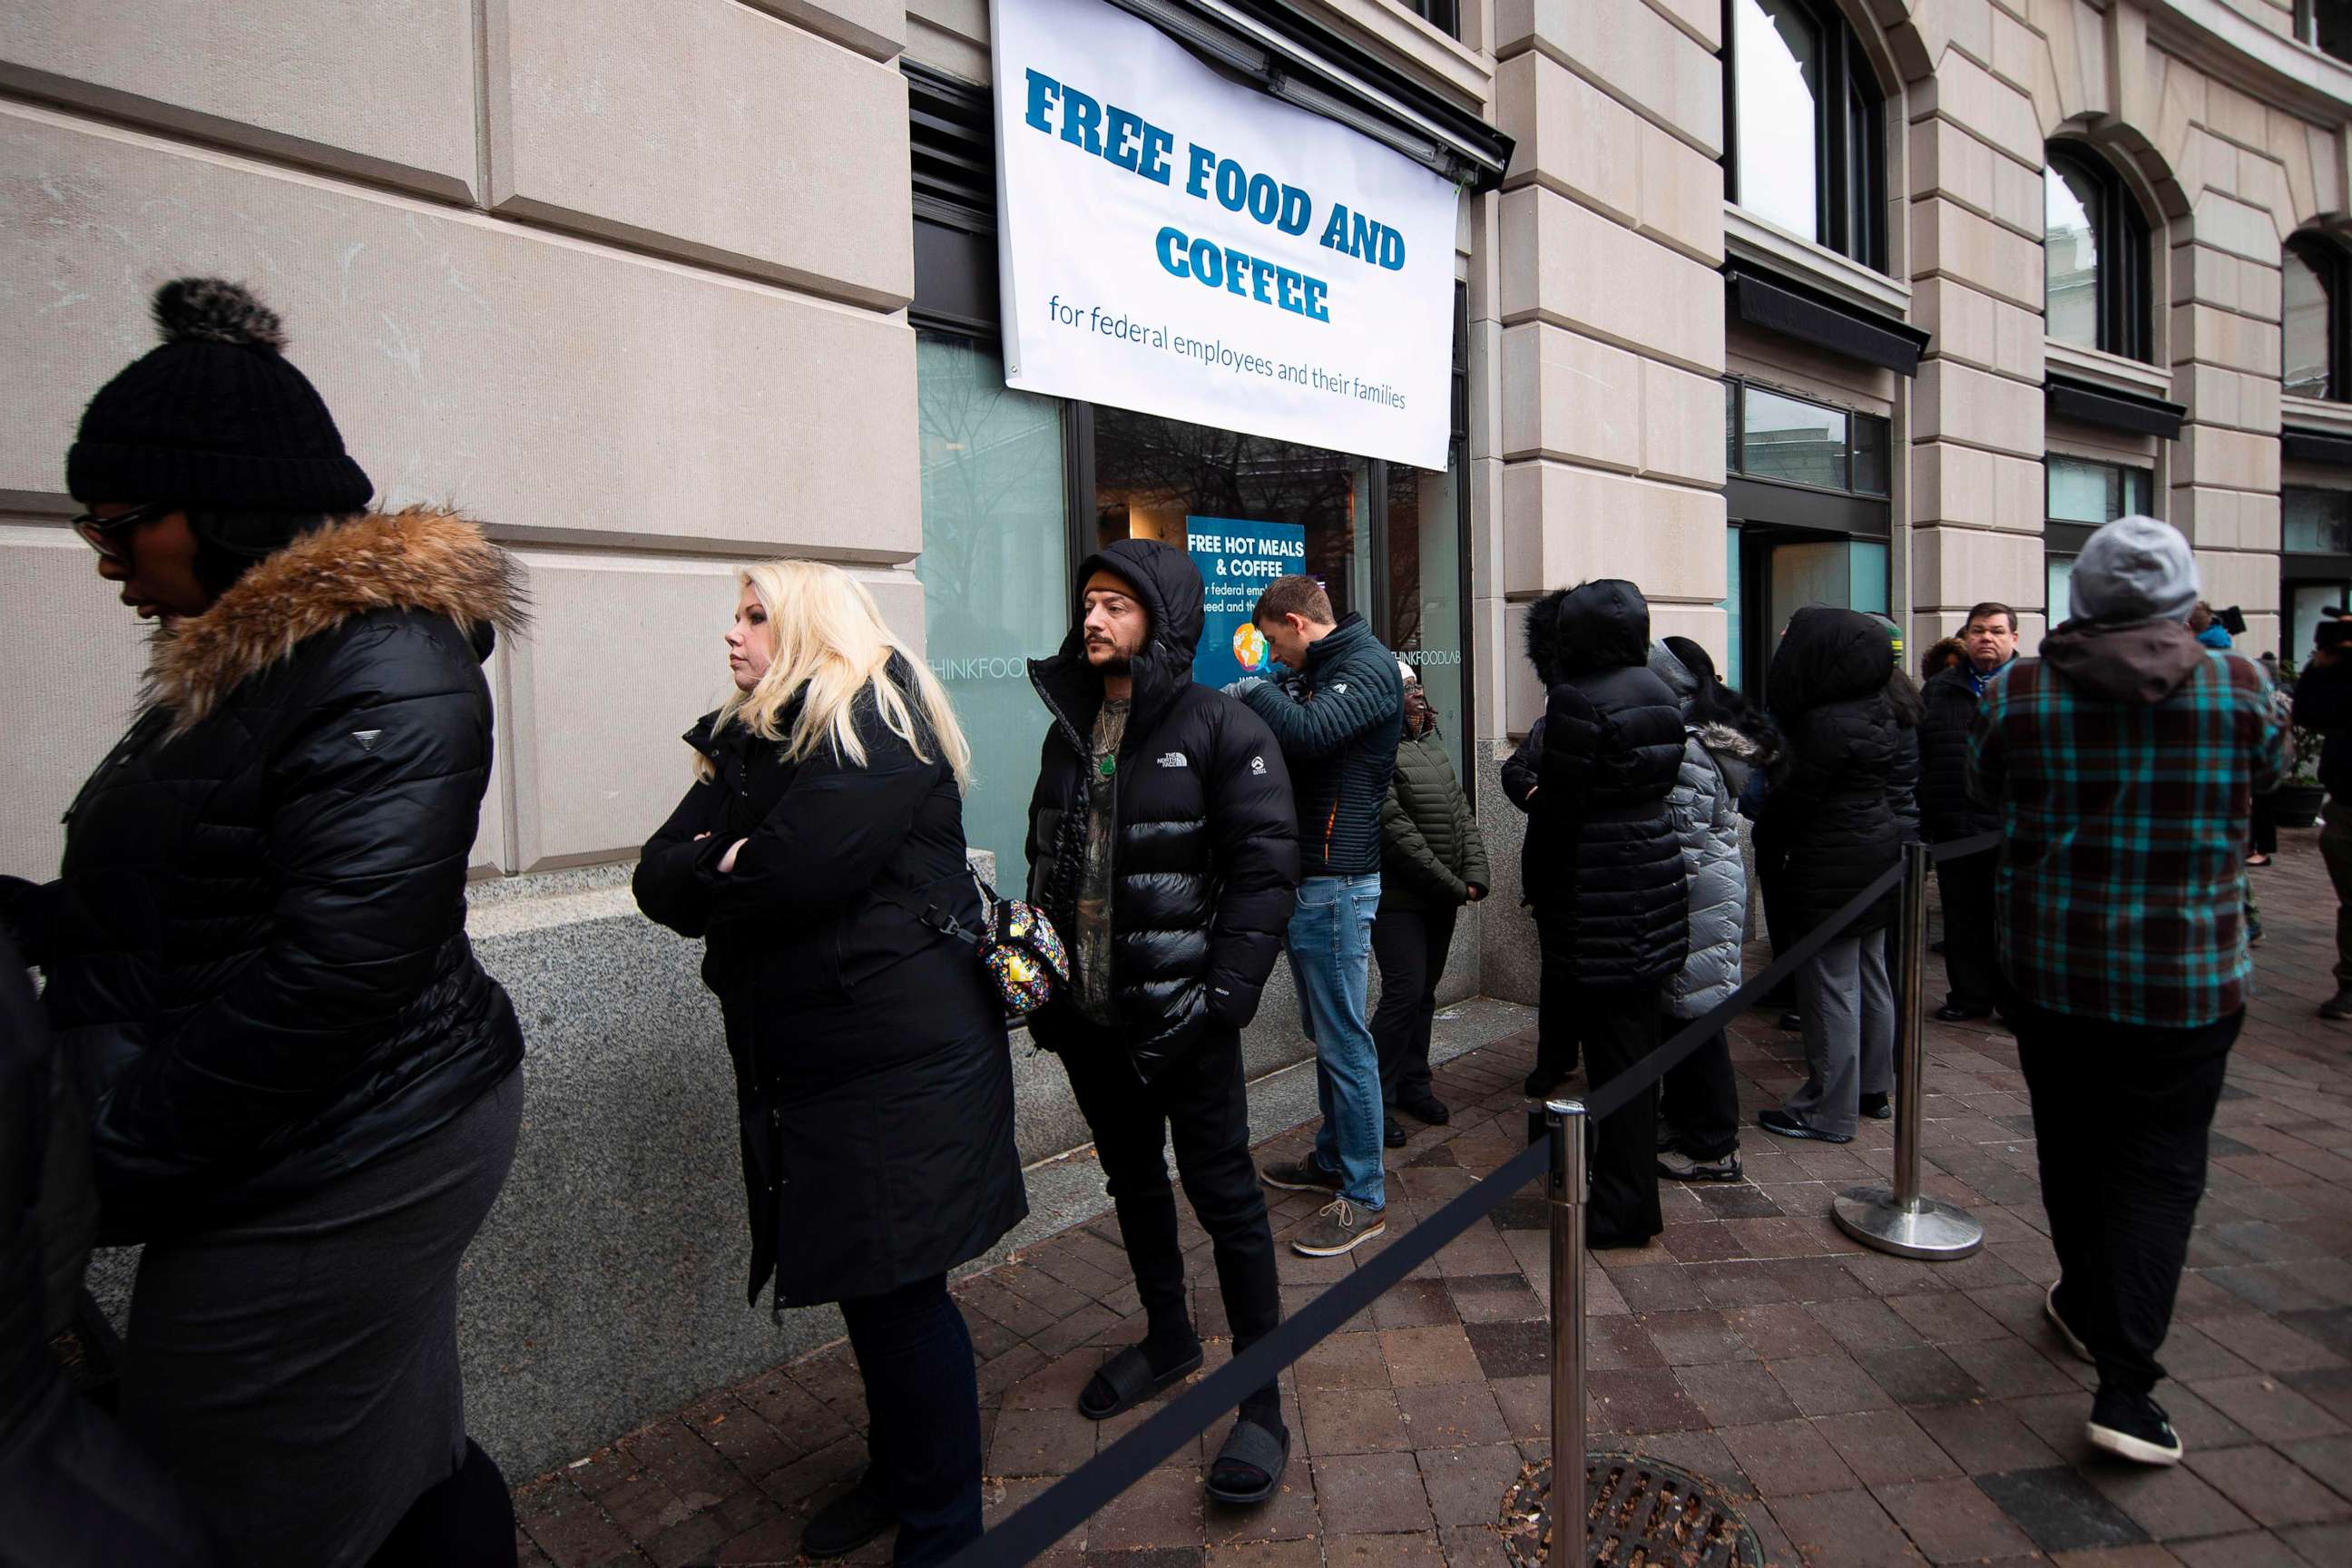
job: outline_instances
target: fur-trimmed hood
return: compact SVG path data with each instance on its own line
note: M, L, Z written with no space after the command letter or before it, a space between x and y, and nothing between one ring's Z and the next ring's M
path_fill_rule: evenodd
M1636 584L1620 579L1601 579L1548 594L1529 606L1524 625L1527 654L1546 689L1572 676L1612 668L1643 667L1647 658L1650 622L1647 603Z
M1702 745L1719 757L1730 757L1753 765L1770 762L1778 755L1777 747L1730 724L1719 721L1708 721L1697 727L1696 735Z
M142 705L173 710L174 734L198 723L241 683L289 656L301 643L357 616L382 609L413 610L446 616L484 645L488 628L516 634L527 624L527 602L509 555L487 539L478 526L449 510L415 506L395 513L366 513L337 521L300 537L252 567L204 613L168 625L155 637Z

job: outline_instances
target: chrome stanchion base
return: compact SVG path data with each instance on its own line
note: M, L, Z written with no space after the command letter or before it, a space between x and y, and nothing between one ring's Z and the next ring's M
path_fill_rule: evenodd
M1851 1188L1833 1200L1832 1214L1837 1225L1852 1237L1874 1248L1898 1256L1932 1260L1954 1260L1978 1252L1984 1240L1983 1226L1964 1209L1922 1195L1908 1205L1899 1203L1890 1187Z

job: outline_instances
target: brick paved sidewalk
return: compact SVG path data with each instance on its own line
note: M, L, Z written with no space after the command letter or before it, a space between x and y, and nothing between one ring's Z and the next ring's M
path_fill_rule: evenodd
M1589 1299L1592 1445L1645 1451L1702 1473L1737 1494L1776 1563L2039 1562L2109 1565L2352 1563L2352 1098L2345 1081L2352 1029L2313 1016L2331 989L2333 902L2311 834L2288 832L2276 867L2253 873L2268 926L2260 993L2234 1056L2213 1140L2213 1163L2158 1390L2189 1447L2185 1466L2158 1472L2092 1458L2081 1435L2095 1376L2054 1344L2039 1310L2055 1261L2042 1230L2025 1090L2007 1034L1931 1025L1925 1147L1930 1193L1972 1208L1990 1237L1976 1258L1936 1266L1859 1251L1826 1218L1833 1192L1889 1170L1889 1125L1874 1122L1847 1148L1783 1143L1749 1128L1743 1184L1666 1190L1667 1233L1644 1250L1598 1254ZM1255 1511L1204 1505L1200 1476L1223 1425L1154 1472L1042 1562L1063 1568L1502 1568L1494 1520L1522 1460L1547 1455L1546 1215L1532 1188L1465 1235L1283 1378L1295 1455L1280 1498ZM842 1344L721 1393L518 1491L525 1564L790 1563L804 1520L863 1466L858 1378ZM1098 1426L1076 1414L1074 1399L1105 1350L1141 1333L1136 1297L1107 1215L957 1289L981 1352L991 1519L1000 1519L1149 1414ZM1390 1237L1511 1155L1525 1135L1517 1081L1531 1063L1531 1041L1516 1036L1439 1069L1455 1119L1393 1152ZM1734 1056L1749 1119L1801 1077L1799 1042L1753 1014L1734 1031ZM1286 1305L1295 1309L1378 1245L1339 1260L1281 1259ZM1225 1335L1204 1237L1184 1215L1200 1329ZM1310 1196L1270 1194L1282 1237L1313 1212ZM1267 1145L1278 1156L1305 1147L1297 1130ZM881 1542L852 1563L885 1562Z

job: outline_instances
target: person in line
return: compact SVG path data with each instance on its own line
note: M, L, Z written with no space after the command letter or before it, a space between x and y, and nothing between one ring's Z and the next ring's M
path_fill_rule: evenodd
M1967 782L1968 734L1985 689L2015 658L2019 634L2015 612L2004 604L1988 601L1970 608L1959 637L1967 656L1962 663L1929 680L1925 689L1926 718L1917 733L1922 763L1921 816L1926 841L1936 845L1998 830L2001 816L1970 798ZM1936 1017L1948 1023L1990 1017L2001 1005L2001 985L1995 947L1993 883L2000 853L1997 848L1937 862L1937 876L1943 909L1948 993Z
M1403 695L1396 656L1379 643L1360 614L1336 617L1328 594L1312 576L1286 576L1269 583L1254 607L1254 619L1274 658L1296 675L1284 685L1246 678L1233 689L1274 733L1288 764L1295 789L1302 876L1285 942L1309 1038L1316 1044L1321 1121L1314 1148L1301 1159L1267 1165L1260 1175L1272 1187L1325 1194L1330 1200L1292 1246L1310 1258L1341 1255L1386 1230L1381 1058L1368 1021L1371 932L1381 897L1381 813L1390 792L1402 726Z
M2206 1168L2210 1128L2253 977L2241 917L2244 828L2252 794L2278 781L2284 753L2270 683L2252 660L2204 647L2186 626L2199 593L2194 553L2179 531L2149 517L2129 516L2101 527L2087 542L2071 576L2071 618L1988 687L1972 726L1969 777L1978 798L2000 809L2005 835L1996 884L1997 926L2036 1133L2043 1203L2062 1274L2045 1294L2045 1313L2064 1346L2099 1373L2086 1434L2094 1447L2142 1464L2177 1464L2183 1445L2152 1394Z
M407 1560L405 1542L459 1543L467 1562L514 1563L512 1506L496 1466L466 1436L456 1330L458 1264L505 1181L520 1125L522 1034L507 994L477 963L464 932L466 872L492 762L492 700L481 668L496 633L522 624L512 564L472 521L433 509L368 512L372 488L312 384L289 362L281 320L247 289L217 279L175 279L156 291L152 312L164 340L92 397L66 464L68 490L90 509L73 523L125 605L157 624L141 711L71 805L58 879L0 887L0 921L47 977L43 1006L84 1081L102 1244L145 1243L131 1304L120 1401L124 1425L171 1469L244 1564L329 1567Z
M47 1028L22 956L0 930L0 1517L10 1524L0 1549L4 1568L206 1568L226 1561L211 1532L158 1465L95 1402L74 1387L51 1354L51 1339L77 1325L77 1308L99 1213L89 1157L88 1128L69 1063Z
M2319 1016L2331 1020L2352 1019L2352 618L2327 618L2315 627L2314 646L2295 682L2293 697L2294 723L2323 735L2323 748L2317 764L2318 780L2326 791L2318 846L2338 902L2336 921L2335 994L2318 1006Z
M1530 606L1527 622L1528 653L1548 694L1534 816L1545 824L1546 859L1534 866L1539 942L1548 958L1574 974L1564 998L1569 1028L1559 1033L1580 1042L1593 1091L1637 1066L1657 1046L1667 984L1685 965L1690 948L1683 847L1668 805L1686 752L1683 713L1674 691L1647 668L1651 643L1647 602L1633 583L1606 578L1548 595ZM1594 1248L1642 1247L1663 1228L1657 1185L1656 1094L1641 1093L1594 1128L1586 1242ZM1526 1087L1530 1096L1547 1096L1566 1075L1557 1061L1540 1058Z
M1564 1080L1579 1068L1580 1056L1570 999L1576 979L1572 958L1565 945L1538 942L1537 1068L1528 1076L1524 1086L1529 1096ZM1549 919L1539 900L1547 885L1540 869L1554 863L1559 855L1550 841L1549 819L1536 812L1534 803L1538 796L1545 720L1538 715L1518 745L1500 767L1500 784L1507 799L1528 818L1521 837L1521 906L1530 910L1540 934Z
M1769 757L1758 740L1731 721L1715 698L1717 682L1710 657L1697 644L1674 637L1651 646L1648 666L1674 693L1683 711L1685 742L1676 783L1668 797L1687 880L1688 958L1667 985L1662 1032L1670 1036L1683 1021L1702 1017L1735 993L1743 979L1742 952L1749 892L1736 805L1750 773ZM1718 1030L1661 1079L1656 1142L1658 1174L1679 1182L1740 1180L1737 1088L1726 1032Z
M1459 910L1484 898L1491 878L1485 842L1437 731L1438 719L1412 668L1400 660L1405 731L1398 749L1393 780L1381 814L1381 898L1370 939L1381 978L1381 995L1370 1026L1379 1051L1385 1112L1384 1144L1397 1148L1407 1141L1394 1116L1401 1110L1431 1126L1446 1124L1451 1111L1433 1092L1429 1058L1438 984L1444 973Z
M1181 1241L1162 1146L1172 1141L1178 1176L1210 1243L1235 1355L1245 1352L1279 1322L1279 1286L1268 1210L1251 1154L1241 1032L1254 1018L1291 914L1299 858L1289 776L1273 735L1244 705L1191 679L1203 622L1204 584L1186 552L1154 540L1113 542L1078 567L1077 620L1056 655L1031 665L1031 679L1051 718L1029 816L1030 897L1065 935L1072 982L1032 1018L1033 1038L1060 1057L1094 1138L1147 1320L1145 1339L1111 1355L1079 1394L1080 1412L1098 1421L1117 1416L1202 1365L1202 1349L1188 1310ZM1248 1394L1207 1476L1210 1496L1226 1503L1256 1504L1274 1496L1290 1451L1276 1384Z
M1922 657L1920 668L1919 681L1923 688L1947 670L1969 663L1967 646L1962 637L1955 636L1943 638L1929 646Z
M2228 628L2222 625L2208 603L2200 599L2190 611L2187 624L2199 644L2210 649L2228 651L2233 647L2233 640Z
M1894 791L1902 752L1911 742L1887 695L1893 654L1884 628L1866 613L1814 605L1796 612L1776 652L1768 679L1771 709L1787 742L1791 763L1765 798L1758 828L1759 854L1777 868L1787 921L1801 935L1820 927L1898 860L1904 828ZM1885 1116L1891 1110L1895 1018L1884 931L1892 920L1896 893L1891 889L1796 971L1809 1077L1780 1107L1760 1111L1758 1124L1781 1137L1849 1142L1861 1115Z
M887 626L868 590L836 566L800 560L745 566L725 644L733 690L686 733L693 782L641 854L633 889L648 918L706 944L702 975L719 1003L735 1078L751 1239L748 1300L772 1279L774 1310L838 1302L861 1374L870 1422L867 1468L856 1485L813 1515L801 1545L813 1559L841 1556L897 1526L896 1561L910 1567L941 1562L981 1535L981 1436L971 1338L945 1283L948 1270L988 1250L1027 1213L1014 1140L1012 1071L1002 1004L970 945L938 927L933 910L969 929L984 923L961 823L971 751L941 686Z

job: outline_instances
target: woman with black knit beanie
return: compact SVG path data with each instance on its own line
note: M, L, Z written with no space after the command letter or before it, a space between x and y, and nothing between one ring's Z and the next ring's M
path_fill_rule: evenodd
M71 805L59 878L0 884L0 919L47 979L42 1001L90 1104L102 1242L145 1244L131 1308L121 1395L122 1417L187 1487L239 1564L290 1568L515 1561L510 1505L496 1467L465 1436L456 1332L456 1270L505 1179L520 1126L521 1037L509 1000L476 962L464 933L464 881L491 760L491 704L480 661L521 616L510 563L471 521L434 509L368 512L372 488L312 384L286 359L279 319L240 286L184 278L157 291L152 310L164 341L96 394L67 459L68 489L88 510L73 522L124 604L157 624L141 712Z

